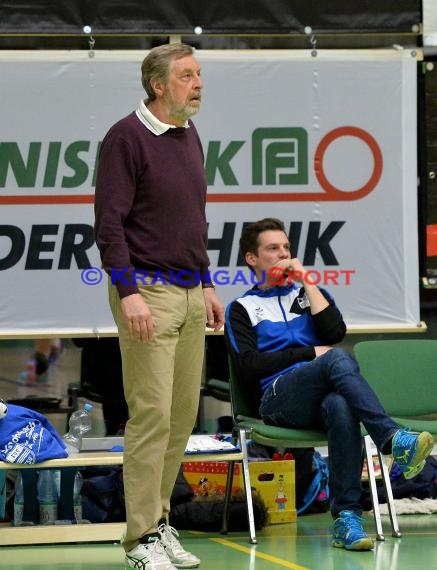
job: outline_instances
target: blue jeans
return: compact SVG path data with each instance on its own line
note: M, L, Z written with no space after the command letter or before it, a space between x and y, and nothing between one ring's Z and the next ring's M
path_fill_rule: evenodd
M390 441L399 426L387 415L372 389L360 373L358 363L350 353L342 349L335 348L287 374L279 376L263 395L260 407L261 416L266 424L301 429L320 428L327 433L330 471L331 503L331 513L335 519L341 510L351 510L361 515L362 509L360 504L362 460L362 442L360 430L360 422L364 425L377 447L386 454L391 452Z

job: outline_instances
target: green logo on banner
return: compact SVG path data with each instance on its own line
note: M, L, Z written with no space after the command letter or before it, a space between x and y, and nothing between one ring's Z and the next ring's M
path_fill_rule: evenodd
M279 128L257 128L252 135L252 185L296 185L308 183L308 137L305 129L298 127L283 127Z

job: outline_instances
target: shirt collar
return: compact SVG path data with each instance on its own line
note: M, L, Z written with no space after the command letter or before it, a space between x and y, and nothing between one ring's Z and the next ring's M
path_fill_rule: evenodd
M136 111L136 115L145 126L154 134L159 136L163 134L172 128L177 128L176 126L165 123L161 121L156 117L152 113L147 107L144 101L141 100L138 108ZM183 127L189 128L188 120Z

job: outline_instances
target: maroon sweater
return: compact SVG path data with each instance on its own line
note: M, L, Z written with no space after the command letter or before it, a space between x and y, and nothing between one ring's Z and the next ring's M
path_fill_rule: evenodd
M112 282L117 285L120 298L138 292L137 283L141 282L132 278L132 270L143 270L152 276L162 275L167 282L191 287L195 285L194 275L206 275L209 262L207 252L207 230L205 210L206 196L206 184L201 143L196 130L190 120L190 128L174 128L159 136L153 134L138 118L134 112L112 126L101 144L95 196L95 237L105 271L112 276ZM181 271L189 272L178 279L174 277Z

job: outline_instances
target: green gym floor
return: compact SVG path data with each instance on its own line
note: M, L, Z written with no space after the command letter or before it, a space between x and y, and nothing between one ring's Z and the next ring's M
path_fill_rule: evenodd
M373 551L365 552L350 552L330 546L330 518L328 514L300 516L297 523L293 523L269 526L258 533L258 545L250 545L246 533L234 533L227 535L182 532L181 537L185 548L195 553L202 561L200 568L207 570L272 570L283 568L298 570L414 570L422 568L434 568L437 557L437 515L403 515L398 517L402 538L393 538L388 534L383 541L377 542ZM0 567L9 570L124 570L124 553L119 544L86 544L14 547L0 547ZM365 527L369 534L373 536L373 518L366 514ZM389 532L388 520L384 520L384 531Z

